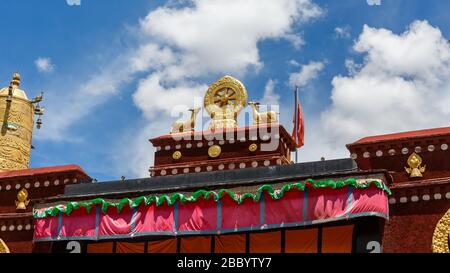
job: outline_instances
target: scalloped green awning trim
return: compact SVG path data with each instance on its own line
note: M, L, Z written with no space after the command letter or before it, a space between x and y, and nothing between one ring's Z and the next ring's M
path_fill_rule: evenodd
M109 207L116 207L119 214L127 204L130 208L136 208L143 204L147 206L154 202L157 207L165 203L171 206L178 201L182 204L188 202L195 202L200 198L207 200L213 199L215 201L222 199L224 195L228 195L231 199L240 204L247 198L251 198L255 202L259 202L262 193L265 192L274 200L278 200L282 198L285 192L295 189L303 191L307 188L315 189L324 188L328 188L337 189L349 186L357 188L367 188L372 184L386 192L389 196L392 193L384 183L377 180L368 180L364 183L358 182L353 178L343 180L321 180L315 181L312 179L305 180L304 182L299 182L287 184L278 190L274 190L272 185L266 184L259 187L255 193L247 193L240 195L236 194L228 189L223 189L210 191L201 189L194 192L189 196L179 193L156 195L142 196L135 198L124 198L118 201L109 201L102 198L98 198L87 201L69 202L63 205L59 205L42 210L33 210L33 218L42 218L59 215L59 213L70 215L73 211L84 207L89 214L91 209L97 205L101 205L101 210L104 215Z

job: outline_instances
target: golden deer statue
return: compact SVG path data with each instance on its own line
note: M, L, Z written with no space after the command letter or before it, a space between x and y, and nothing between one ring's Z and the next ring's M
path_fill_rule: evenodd
M175 121L172 126L171 133L171 134L176 133L180 133L190 131L194 131L195 129L196 117L201 108L198 107L189 109L190 113L192 111L190 119L186 120L187 121L179 120Z
M278 122L277 114L275 111L259 112L259 107L260 103L252 101L247 104L251 107L253 115L253 121L255 125L260 124L274 123Z

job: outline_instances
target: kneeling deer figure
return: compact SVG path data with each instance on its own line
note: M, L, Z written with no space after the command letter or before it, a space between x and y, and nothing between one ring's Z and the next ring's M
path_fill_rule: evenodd
M275 111L259 112L259 107L260 103L252 101L247 104L252 108L253 116L253 121L255 125L258 124L274 123L278 122L277 118L277 114Z
M194 131L195 129L195 127L196 117L201 108L197 107L198 108L192 108L188 110L191 112L191 117L187 120L186 121L180 120L175 121L172 126L171 133L178 133L190 131Z

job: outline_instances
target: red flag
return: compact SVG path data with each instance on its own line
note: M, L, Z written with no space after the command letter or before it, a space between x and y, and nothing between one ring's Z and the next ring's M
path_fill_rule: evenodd
M296 147L299 148L303 146L304 144L304 122L302 110L300 102L297 102L297 90L295 93L295 103L296 107L294 115L294 120L293 118L294 126L292 136L292 138L296 144Z
M297 140L297 148L299 148L303 146L304 144L304 122L302 110L300 102L299 101L297 108L297 127L296 125L297 130L296 134Z

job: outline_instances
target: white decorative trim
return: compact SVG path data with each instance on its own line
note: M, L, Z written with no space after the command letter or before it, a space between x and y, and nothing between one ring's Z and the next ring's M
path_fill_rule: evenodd
M408 200L407 197L401 197L400 199L400 203L407 203Z
M16 184L15 187L15 189L18 189L22 186L20 184Z
M157 146L156 149L156 151L161 151L162 147L161 149L161 146Z
M66 178L67 179L64 179L63 183L66 184L70 182L70 179Z
M201 167L197 166L195 169L195 173L196 171L197 173L201 171Z
M163 148L166 150L170 150L171 149L170 145L167 145Z
M447 192L445 196L447 198L445 199L450 199L450 192Z
M401 150L402 154L408 154L409 150L409 149L405 147L406 148L404 148Z
M22 225L18 225L17 228L18 231L20 231L24 228L23 227Z
M266 141L270 139L270 136L268 135L263 135L262 138L262 140Z
M448 148L448 144L442 144L441 146L441 150L446 151Z
M211 166L207 166L206 170L209 172L213 170L213 167Z
M414 202L418 202L419 201L419 197L415 195L411 197L411 201Z
M199 148L203 147L203 142L198 142L197 145L198 149Z
M275 138L277 141L280 137L280 135L279 134L275 134Z
M11 188L11 185L8 184L8 186L7 184L5 188L8 192Z
M370 157L370 153L367 151L363 153L363 157L365 158L369 158Z
M435 146L433 145L429 145L427 148L429 152L433 152L435 150Z
M31 184L30 186L30 183L27 183L23 186L27 189L30 188Z
M257 161L253 161L251 164L253 168L254 166L254 168L258 167L258 162Z
M50 183L48 180L44 182L44 186L47 187L51 184Z
M257 136L251 136L250 140L255 141L258 139Z
M269 166L270 165L270 161L269 160L265 160L264 162L264 166Z
M165 176L167 174L166 170L162 169L164 170L161 170L160 175Z
M155 176L155 172L153 171L151 171L150 174L151 177L154 177Z
M220 164L218 167L219 170L223 170L225 168L224 164Z
M434 197L435 200L440 200L442 197L443 196L439 193L435 193L433 197Z
M396 199L394 198L390 198L389 200L389 204L392 204L390 205L395 204L396 204Z
M228 167L228 169L232 170L235 169L235 164L234 163L230 163Z
M219 145L224 145L225 143L225 141L224 140L220 140L219 143Z
M210 146L214 145L214 142L213 141L209 141L208 144L208 146Z
M186 146L187 150L188 149L192 148L192 144L191 143L187 143Z
M242 138L238 141L242 142L245 142L246 141L245 137Z
M355 160L359 157L358 156L356 153L352 153L351 155L351 159Z
M59 181L60 183L59 179L57 179L53 182L55 186L59 185Z
M34 183L34 187L36 188L40 186L40 181L39 183L38 181Z
M171 173L174 175L178 173L178 171L175 167L174 169L172 169Z
M4 232L5 230L6 232L7 227L4 225L3 225L0 230Z
M231 144L234 144L236 142L234 141L236 140L233 139L229 140L230 145Z
M383 156L383 152L380 150L379 149L376 153L376 156L379 157Z
M178 143L175 147L176 149L180 149L181 147L180 143L179 145Z
M27 224L25 227L26 230L30 230L31 228L31 224Z
M239 168L241 168L242 169L246 167L246 163L243 162L239 164Z
M279 165L283 164L282 163L282 160L281 159L277 159L276 163Z
M10 225L9 227L9 231L14 231L15 227L14 225Z
M420 146L416 146L418 147L415 147L415 152L417 153L421 153L422 149Z
M390 149L388 152L388 154L392 156L396 154L396 153L395 149Z
M430 195L426 194L422 196L422 200L427 201L431 200L430 199Z
M184 168L183 171L183 173L186 173L184 174L189 173L190 169L189 171L189 168Z
M2 186L0 184L0 192L2 190Z
M78 182L77 178L73 178L72 183L77 183Z

